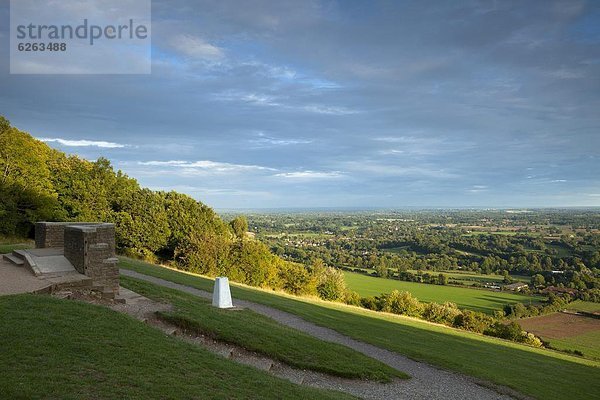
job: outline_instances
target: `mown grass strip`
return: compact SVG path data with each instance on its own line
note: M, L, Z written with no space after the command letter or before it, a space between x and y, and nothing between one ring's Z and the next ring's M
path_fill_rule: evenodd
M294 367L316 371L347 378L376 380L388 383L394 377L408 378L407 375L345 346L323 341L296 330L280 324L272 319L249 310L230 311L213 308L207 300L176 290L163 287L129 277L121 277L121 285L154 300L170 303L175 306L175 311L158 313L160 317L182 328L198 333L205 334L217 340L237 345L265 355Z

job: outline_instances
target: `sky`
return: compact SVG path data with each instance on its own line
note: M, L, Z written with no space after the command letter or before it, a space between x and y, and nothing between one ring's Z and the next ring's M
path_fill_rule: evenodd
M15 126L61 150L91 160L106 156L118 168L151 189L181 191L217 209L343 207L521 207L600 206L600 1L282 1L152 1L152 74L126 75L10 75L9 70L9 1L0 0L0 112Z

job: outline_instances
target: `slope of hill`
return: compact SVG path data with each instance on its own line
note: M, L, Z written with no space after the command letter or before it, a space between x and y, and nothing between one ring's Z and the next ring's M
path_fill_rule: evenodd
M335 330L350 337L444 368L510 387L535 398L560 400L565 398L594 399L600 391L600 382L597 378L600 368L600 363L549 350L536 348L405 317L366 310L337 303L290 296L233 284L232 291L234 298L247 300L295 314L306 320ZM133 260L121 259L121 267L181 284L208 291L212 290L213 280Z
M2 340L0 355L0 391L2 398L119 399L129 398L146 399L239 399L244 398L285 399L336 399L351 398L340 393L329 392L301 387L214 355L201 348L167 336L161 332L131 318L100 306L37 295L0 296L0 336Z

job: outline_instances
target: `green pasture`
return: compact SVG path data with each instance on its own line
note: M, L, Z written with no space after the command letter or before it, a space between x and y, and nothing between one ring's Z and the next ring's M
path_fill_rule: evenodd
M358 292L362 296L376 296L396 290L409 292L421 301L443 303L448 301L456 303L459 307L487 313L502 309L505 304L522 303L526 304L539 302L541 298L506 292L499 292L490 290L466 288L455 286L445 286L402 281L368 276L358 273L344 272L348 289Z

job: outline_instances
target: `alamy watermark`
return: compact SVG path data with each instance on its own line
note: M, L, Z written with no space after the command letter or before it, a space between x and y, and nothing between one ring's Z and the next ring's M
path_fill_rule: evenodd
M11 0L10 9L10 73L15 74L146 74L151 72L151 11L150 0Z

